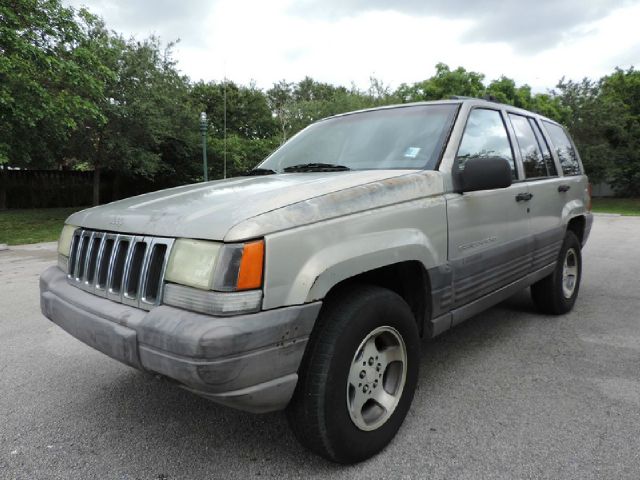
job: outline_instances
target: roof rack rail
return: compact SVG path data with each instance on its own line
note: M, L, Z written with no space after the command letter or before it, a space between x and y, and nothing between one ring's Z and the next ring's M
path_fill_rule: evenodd
M485 95L481 97L464 96L454 95L449 96L449 99L454 100L483 100L495 103L501 103L495 96L488 94Z

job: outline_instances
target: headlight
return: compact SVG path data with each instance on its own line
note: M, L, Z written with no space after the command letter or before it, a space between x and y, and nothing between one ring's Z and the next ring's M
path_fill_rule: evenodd
M185 239L177 239L173 246L165 277L167 281L206 290L213 290L226 292L235 291L258 289L262 286L262 277L264 257L264 240L238 244L224 244L208 241Z
M75 231L78 227L72 225L66 224L63 228L58 241L58 253L68 257L69 256L71 244L73 239L73 235Z
M215 242L187 239L179 239L174 243L165 276L168 281L207 290L211 289L213 274L221 244Z
M239 244L225 244L201 240L179 239L174 243L165 275L166 281L180 285L174 286L169 284L165 290L164 299L165 304L209 314L228 315L258 310L261 305L264 258L264 241L260 240ZM181 285L195 288L177 287Z
M58 266L66 273L68 273L68 264L72 240L75 231L78 227L72 225L66 224L63 228L60 235L58 242Z

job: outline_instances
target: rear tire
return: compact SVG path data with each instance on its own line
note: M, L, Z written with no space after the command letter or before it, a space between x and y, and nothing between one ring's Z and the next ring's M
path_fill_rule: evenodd
M565 238L559 254L555 270L548 276L531 286L532 299L541 312L549 314L560 315L569 312L574 306L579 290L582 272L581 247L579 240L572 231L567 231Z
M292 400L287 409L287 416L291 427L299 442L310 450L332 461L347 464L362 461L381 451L393 438L403 422L413 398L418 374L420 339L415 319L407 303L397 293L375 286L355 285L336 294L325 301L300 368L298 384Z

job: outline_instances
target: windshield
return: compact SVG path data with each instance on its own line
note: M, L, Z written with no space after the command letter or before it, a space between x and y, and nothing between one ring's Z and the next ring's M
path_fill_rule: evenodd
M441 104L400 107L363 112L328 119L311 125L287 142L266 159L258 168L265 169L280 173L287 169L291 171L301 171L299 166L308 164L321 165L329 165L336 170L395 169L435 169L458 106L457 104Z

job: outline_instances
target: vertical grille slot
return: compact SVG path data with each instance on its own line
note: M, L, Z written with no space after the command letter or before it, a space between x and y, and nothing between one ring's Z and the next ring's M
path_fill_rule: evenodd
M71 251L68 269L69 274L72 275L75 273L75 268L77 264L78 249L80 237L80 233L75 233L72 239Z
M103 237L94 234L92 238L88 256L87 266L86 277L85 283L92 286L94 282L96 269L100 248L102 241Z
M78 254L76 259L75 272L75 277L77 281L83 281L86 262L86 256L90 238L88 232L83 232L80 238L79 243Z
M125 290L124 292L127 297L133 299L137 299L138 290L142 276L142 271L145 258L145 254L147 249L147 244L143 242L136 242L133 247L133 251L128 271Z
M110 290L111 293L120 294L122 286L125 269L125 265L129 248L129 240L122 240L118 242L113 265Z
M105 290L108 278L109 266L111 262L111 257L113 253L113 249L115 240L112 238L106 238L101 257L100 257L98 265L97 274L96 289Z
M152 252L149 261L145 286L142 296L143 301L153 304L159 299L159 294L164 270L167 247L167 244L154 244Z

